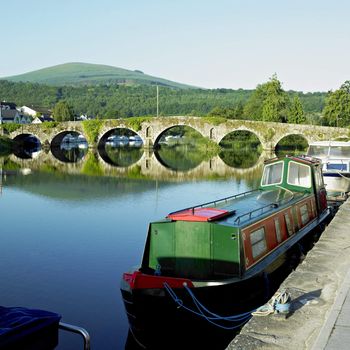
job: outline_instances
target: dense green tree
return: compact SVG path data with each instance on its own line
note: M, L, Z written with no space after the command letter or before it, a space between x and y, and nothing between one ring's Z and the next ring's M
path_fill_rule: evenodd
M276 75L273 75L268 82L258 85L257 88L247 102L244 108L244 116L248 119L279 122L285 122L287 119L288 109L290 104L288 95L282 88L281 82L278 80Z
M74 113L73 109L66 101L62 100L57 103L53 109L52 115L53 113L53 118L57 121L67 121L74 120Z
M106 111L106 112L103 117L105 118L103 119L116 119L121 118L120 112L117 110L110 110Z
M288 115L288 123L292 123L299 124L304 123L306 120L303 109L300 99L298 95L296 95L295 97L294 95L293 101L290 107L290 109Z
M211 110L208 114L208 116L213 117L221 117L229 119L242 119L243 115L243 107L242 103L238 103L236 106L229 108L216 107Z
M329 93L326 99L325 106L323 111L324 117L328 125L343 127L344 126L348 126L350 123L350 81L346 81L338 90Z
M15 102L18 106L29 105L52 110L57 102L64 100L71 106L77 114L97 115L101 118L125 118L131 116L156 116L156 96L154 86L146 86L140 85L130 86L111 84L91 85L74 87L70 86L59 87L28 83L14 83L0 80L0 100ZM262 114L263 102L267 93L266 85L270 82L258 86L256 90L206 89L177 89L162 87L159 92L159 107L161 116L180 115L186 115L203 116L214 112L225 118L262 120ZM313 118L323 111L326 93L318 92L314 93L298 93L301 102L307 119L320 123L321 118ZM273 101L267 101L265 108L267 115L269 109L274 110L273 105L279 107L280 103ZM292 97L296 93L291 91L286 94Z
M265 91L263 87L264 86L258 85L256 90L253 93L247 102L244 107L243 114L245 119L252 120L262 120L262 108L264 100L266 97Z

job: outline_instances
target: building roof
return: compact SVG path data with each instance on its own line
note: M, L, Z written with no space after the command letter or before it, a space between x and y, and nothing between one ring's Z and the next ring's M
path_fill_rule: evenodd
M28 106L24 105L21 107L21 111L22 110L26 108L31 110L37 113L38 113L42 114L46 116L50 116L52 113L52 111L46 108L38 106L33 106L35 105Z
M15 110L16 109L16 105L15 103L2 101L2 103L0 100L0 106L6 106L10 108L11 110Z
M36 117L41 120L43 122L48 122L53 121L55 120L51 117L46 115L43 115L39 117Z

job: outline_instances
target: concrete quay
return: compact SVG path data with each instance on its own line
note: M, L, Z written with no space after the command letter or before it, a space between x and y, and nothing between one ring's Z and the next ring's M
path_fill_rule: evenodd
M254 316L243 328L226 349L230 350L277 349L337 350L350 349L350 198L341 207L314 247L307 255L305 259L288 277L279 288L280 291L285 290L291 295L290 313L286 314L271 314L267 316Z

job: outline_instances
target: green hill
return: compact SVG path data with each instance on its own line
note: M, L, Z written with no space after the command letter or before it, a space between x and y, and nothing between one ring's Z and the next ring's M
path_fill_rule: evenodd
M37 83L56 86L62 86L69 85L73 86L86 85L111 84L134 85L158 85L181 89L194 87L187 85L160 78L155 77L145 74L138 70L133 71L111 66L95 64L81 63L66 63L60 65L49 67L19 75L0 78L0 80L7 80L13 82L26 82Z

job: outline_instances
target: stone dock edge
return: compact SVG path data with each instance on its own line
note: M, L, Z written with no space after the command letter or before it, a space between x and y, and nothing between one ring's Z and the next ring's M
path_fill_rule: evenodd
M228 350L239 349L249 350L254 349L310 349L314 350L325 349L334 328L337 319L350 288L350 199L341 205L336 215L327 227L316 244L303 261L287 278L280 287L280 291L285 290L291 295L290 313L286 314L271 314L267 316L254 316L242 329L227 347Z

